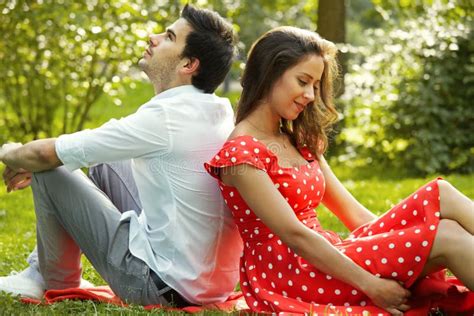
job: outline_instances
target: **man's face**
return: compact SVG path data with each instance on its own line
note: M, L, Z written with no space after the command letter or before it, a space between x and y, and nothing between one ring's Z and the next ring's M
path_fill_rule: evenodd
M193 30L185 19L181 18L168 27L164 33L150 35L149 46L144 53L143 57L139 62L139 67L145 72L152 82L158 82L164 87L169 86L176 77L181 58L181 54L185 46L187 35Z

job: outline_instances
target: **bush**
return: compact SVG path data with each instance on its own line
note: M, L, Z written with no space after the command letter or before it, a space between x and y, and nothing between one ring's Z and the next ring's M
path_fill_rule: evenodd
M474 172L474 42L472 36L472 19L463 8L449 2L443 5L437 4L426 8L419 16L400 20L390 25L387 31L376 29L369 30L366 35L369 40L368 46L351 50L354 54L350 71L346 78L346 90L342 98L345 105L345 128L342 132L339 141L340 148L344 148L345 153L339 158L344 161L362 159L364 163L374 162L406 169L419 174L439 172Z
M175 3L162 5L151 0L141 0L139 4L118 0L73 1L55 0L28 1L16 1L10 0L0 3L0 32L2 36L0 43L0 72L2 76L2 83L0 87L0 144L11 138L27 140L81 130L88 118L91 107L103 92L116 97L119 82L126 82L129 68L140 58L146 45L148 31L161 31L160 26L178 15L179 5Z

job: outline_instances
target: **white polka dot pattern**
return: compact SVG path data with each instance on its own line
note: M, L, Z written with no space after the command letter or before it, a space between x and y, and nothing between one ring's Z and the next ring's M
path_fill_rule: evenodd
M299 151L309 164L289 168L279 165L278 157L260 141L249 136L241 136L226 143L222 149L205 167L210 174L218 178L218 169L227 166L239 164L247 164L266 172L302 224L315 231L356 263L377 277L395 279L409 287L417 279L423 268L421 264L427 260L439 221L439 212L438 189L436 181L432 181L398 204L377 219L354 230L346 240L342 240L336 233L324 230L321 226L314 211L324 197L325 187L325 179L317 161L309 156L309 151L304 148ZM296 254L288 247L258 219L235 189L220 182L220 188L227 204L235 219L244 243L244 251L241 260L240 284L248 305L254 312L270 312L306 313L310 311L325 313L328 307L347 306L340 314L348 312L377 314L381 311L370 305L370 300L361 292L331 276L318 270Z

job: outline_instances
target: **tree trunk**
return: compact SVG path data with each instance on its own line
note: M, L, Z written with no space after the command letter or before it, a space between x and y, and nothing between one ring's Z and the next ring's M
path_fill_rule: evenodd
M346 7L345 0L319 0L318 9L317 31L322 37L335 43L345 43L346 29L345 21L346 13ZM344 90L343 78L346 71L346 67L345 56L340 53L338 60L341 67L341 76L339 82L336 82L336 95L338 96L342 94Z

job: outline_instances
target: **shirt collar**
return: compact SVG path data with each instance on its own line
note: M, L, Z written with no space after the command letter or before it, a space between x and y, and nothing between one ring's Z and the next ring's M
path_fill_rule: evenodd
M203 91L197 88L192 85L184 85L176 87L164 91L153 97L152 100L173 97L181 94L188 93L203 93Z

